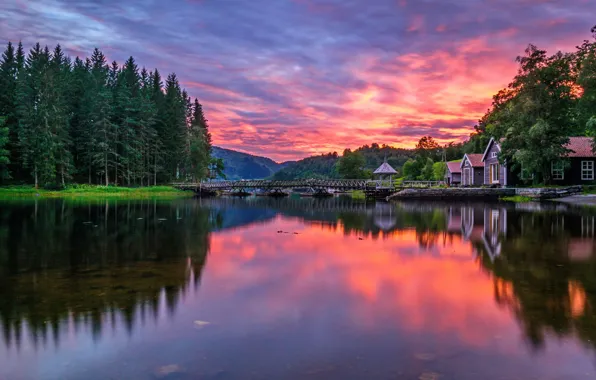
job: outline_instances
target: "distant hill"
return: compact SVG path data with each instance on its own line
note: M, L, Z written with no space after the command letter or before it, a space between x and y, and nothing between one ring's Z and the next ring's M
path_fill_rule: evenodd
M338 153L331 153L317 156L312 156L289 164L275 173L272 178L280 180L285 180L309 178L338 178L338 174L335 169L335 165L339 158ZM374 170L380 166L386 157L389 164L392 165L400 174L402 165L409 159L415 156L415 151L410 149L395 148L385 145L372 144L371 146L365 145L355 150L359 152L364 156L366 163L365 168Z
M314 156L290 163L285 167L276 172L272 177L272 179L279 180L286 180L312 178L337 178L338 176L335 170L335 164L339 158L337 154L326 154L318 156Z
M292 162L278 163L268 158L244 153L214 146L212 150L214 157L223 159L224 165L224 172L227 178L231 180L242 179L263 179L271 176Z

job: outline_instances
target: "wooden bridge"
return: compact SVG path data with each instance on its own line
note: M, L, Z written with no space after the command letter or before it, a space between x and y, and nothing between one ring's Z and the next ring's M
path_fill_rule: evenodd
M214 194L217 192L226 191L238 195L249 195L248 190L262 190L266 194L276 196L289 195L283 190L294 189L311 189L314 195L329 195L331 191L342 191L359 190L364 192L367 198L377 198L384 199L396 191L409 187L430 187L441 185L441 182L433 181L408 181L399 186L395 186L394 181L384 180L348 179L301 179L299 180L251 180L221 181L194 183L175 183L171 185L176 188L184 190L191 190L203 195Z
M356 180L324 179L302 179L300 180L248 180L226 181L218 181L198 183L175 183L173 186L180 189L200 191L201 190L221 191L226 190L249 189L260 189L267 190L304 188L321 189L348 190L364 190L370 187L375 188L374 181L354 179Z

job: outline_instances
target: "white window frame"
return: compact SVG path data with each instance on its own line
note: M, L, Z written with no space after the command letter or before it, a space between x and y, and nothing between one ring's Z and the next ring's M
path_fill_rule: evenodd
M496 152L491 152L491 158L497 158L498 156L498 152L494 151Z
M587 160L585 161L581 161L581 179L584 181L594 180L594 161L592 160Z
M500 165L496 163L494 163L489 165L489 168L492 167L492 176L490 179L491 183L499 183L500 179L499 177ZM489 170L489 174L491 172L490 168ZM496 179L495 177L496 174Z
M564 162L560 161L556 161L558 162L553 161L552 163L551 161L551 176L553 180L564 180L565 176Z

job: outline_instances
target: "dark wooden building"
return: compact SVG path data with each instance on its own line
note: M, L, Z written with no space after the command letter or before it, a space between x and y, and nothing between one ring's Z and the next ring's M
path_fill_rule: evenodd
M460 165L462 180L462 186L482 186L484 183L484 164L482 161L482 154L465 154Z

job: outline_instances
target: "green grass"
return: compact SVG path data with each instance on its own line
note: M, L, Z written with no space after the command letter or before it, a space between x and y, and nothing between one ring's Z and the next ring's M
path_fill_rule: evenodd
M359 200L365 200L366 198L365 194L363 191L359 190L354 190L350 192L352 199Z
M31 186L20 186L0 187L0 197L6 198L17 197L64 197L87 198L127 198L131 199L136 198L171 197L177 197L192 196L193 192L178 190L170 186L157 186L133 188L110 186L71 185L63 190L54 190L36 189Z
M505 201L511 202L522 203L531 202L535 200L532 197L516 195L517 196L509 196L501 197L500 200Z

